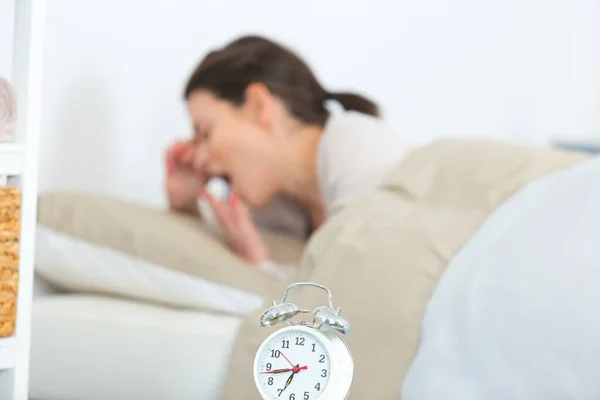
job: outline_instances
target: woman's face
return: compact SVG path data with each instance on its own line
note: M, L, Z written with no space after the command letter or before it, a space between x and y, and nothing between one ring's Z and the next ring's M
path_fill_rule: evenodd
M223 176L229 179L232 190L252 207L258 208L266 204L278 189L277 163L282 137L275 127L276 106L273 98L265 87L258 86L247 89L245 105L237 107L226 101L219 99L207 91L199 90L192 93L188 98L188 109L195 131L196 140L198 144L194 161L195 167L211 176Z

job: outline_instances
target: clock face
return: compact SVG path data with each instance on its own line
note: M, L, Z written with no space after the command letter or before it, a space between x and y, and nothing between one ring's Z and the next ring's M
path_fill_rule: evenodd
M311 400L318 399L329 383L331 372L331 363L330 356L324 343L318 336L306 330L283 330L273 336L266 342L257 356L255 370L257 375L256 380L262 391L270 399L299 400Z

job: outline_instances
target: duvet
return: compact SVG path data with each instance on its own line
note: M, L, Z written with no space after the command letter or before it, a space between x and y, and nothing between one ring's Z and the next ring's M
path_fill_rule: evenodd
M468 400L571 399L600 399L600 311L600 162L600 157L571 168L552 174L529 185L492 213L474 236L449 264L432 297L425 315L419 349L404 384L402 395L403 400L454 399Z

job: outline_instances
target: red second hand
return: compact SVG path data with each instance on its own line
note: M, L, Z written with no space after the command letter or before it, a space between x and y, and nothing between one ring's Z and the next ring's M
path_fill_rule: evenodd
M293 363L281 352L280 353L287 361L292 367L295 367Z

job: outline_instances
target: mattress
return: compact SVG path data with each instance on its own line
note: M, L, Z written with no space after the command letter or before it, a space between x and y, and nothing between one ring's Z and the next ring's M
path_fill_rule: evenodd
M236 317L175 309L114 298L87 295L57 294L35 298L33 303L30 390L30 399L50 400L94 400L123 399L166 400L219 399L235 335L241 320Z

